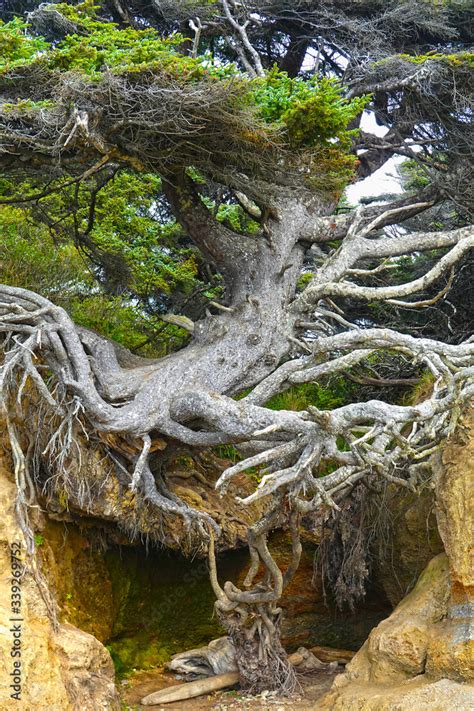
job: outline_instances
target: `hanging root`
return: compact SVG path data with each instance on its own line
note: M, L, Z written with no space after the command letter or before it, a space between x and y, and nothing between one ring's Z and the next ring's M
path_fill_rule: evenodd
M235 650L241 685L248 692L256 694L264 690L273 690L284 696L291 695L298 687L297 676L280 641L281 609L277 606L282 592L293 576L298 566L301 553L301 546L298 533L298 517L296 512L291 513L289 523L292 540L292 561L283 575L268 550L267 537L270 529L285 524L282 503L280 499L272 510L266 514L262 520L250 529L248 535L251 564L244 583L245 590L241 590L228 580L222 589L218 581L215 558L214 537L210 531L209 556L210 579L217 599L215 606L217 617L227 631ZM263 564L263 577L258 575Z
M143 494L144 499L151 502L155 506L164 513L169 513L179 515L183 520L186 528L189 532L194 529L197 533L200 540L206 540L208 537L207 531L209 526L217 536L220 536L221 530L219 526L209 514L197 510L190 507L176 495L168 489L161 474L157 475L156 479L150 469L148 462L144 463L140 477L140 484Z
M28 509L35 501L35 493L33 483L30 476L27 464L27 458L23 452L18 439L15 427L4 404L2 403L1 413L5 418L10 441L14 467L14 472L17 494L15 507L18 523L23 534L28 555L33 555L35 547L34 535L29 522Z
M366 585L371 572L370 535L368 517L368 505L365 487L360 483L344 501L339 512L330 512L323 522L322 537L315 556L314 565L314 578L321 578L323 582L323 591L326 599L326 585L338 606L342 610L346 605L353 612L357 603L364 599L366 592Z

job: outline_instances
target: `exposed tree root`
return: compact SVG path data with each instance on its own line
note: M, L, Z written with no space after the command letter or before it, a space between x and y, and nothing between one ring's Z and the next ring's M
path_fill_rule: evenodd
M328 254L305 290L296 296L296 283L309 243L326 243L328 227L318 197L272 196L264 237L237 236L213 220L185 172L165 177L167 198L184 226L205 255L216 263L225 278L231 305L217 316L209 314L194 327L192 344L177 353L156 361L121 366L111 342L76 326L64 310L29 290L0 285L0 327L5 355L0 377L0 392L12 448L18 494L17 513L30 554L35 548L27 511L34 498L35 466L48 466L48 487L79 488L75 493L82 506L93 500L93 491L88 480L79 482L70 474L71 461L82 452L77 438L93 435L106 440L109 462L119 470L129 493L164 517L179 517L210 552L211 579L217 599L216 611L235 645L242 682L249 689L273 688L289 694L297 682L279 641L281 592L295 571L301 551L297 533L298 517L321 507L338 511L340 501L357 483L387 481L414 490L425 480L430 458L455 427L462 406L474 393L474 343L470 340L454 345L378 327L364 328L351 322L332 297L390 302L419 292L450 272L473 245L472 228L417 234L416 249L428 250L444 248L450 250L422 277L395 287L366 287L348 280L351 275L363 280L370 270L357 270L358 261L383 260L413 250L413 236L374 236L382 225L392 224L433 204L416 201L374 213L363 208L335 227L346 235L337 251ZM243 591L229 582L220 587L214 561L214 539L221 531L212 516L193 509L170 491L153 456L153 441L162 449L187 446L201 449L231 442L245 457L222 473L216 487L224 492L241 472L258 465L260 480L254 492L238 501L244 505L264 500L265 516L248 532L251 565ZM422 365L433 375L433 389L422 403L403 406L377 400L353 403L331 410L277 411L264 406L271 396L300 383L309 383L361 364L374 352L394 351ZM267 536L274 527L289 526L293 540L293 561L283 574L268 551ZM22 412L22 401L33 392L38 413L28 425ZM238 400L234 396L248 389L250 393Z

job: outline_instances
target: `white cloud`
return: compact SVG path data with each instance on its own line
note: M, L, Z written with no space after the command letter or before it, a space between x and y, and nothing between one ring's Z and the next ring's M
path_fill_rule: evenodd
M361 198L377 196L388 193L393 194L399 194L403 192L398 174L397 169L406 159L401 156L396 156L391 158L380 168L371 175L359 182L348 186L346 189L346 194L347 198L351 204L357 204Z

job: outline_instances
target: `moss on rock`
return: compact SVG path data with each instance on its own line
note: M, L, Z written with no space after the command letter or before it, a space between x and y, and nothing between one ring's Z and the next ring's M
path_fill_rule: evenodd
M213 616L214 596L209 582L206 563L198 560L191 561L177 554L151 551L147 556L143 549L133 548L114 548L106 553L105 558L112 585L113 605L116 611L115 621L108 645L115 662L117 670L122 672L134 668L148 668L164 664L174 653L205 644L223 633Z

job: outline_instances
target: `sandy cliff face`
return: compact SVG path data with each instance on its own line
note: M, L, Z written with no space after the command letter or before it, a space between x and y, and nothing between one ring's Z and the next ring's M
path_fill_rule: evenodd
M392 614L372 631L367 641L348 666L345 673L336 678L332 690L317 708L339 711L411 711L416 707L433 711L451 709L470 711L474 706L474 409L471 408L460 421L456 431L441 452L436 467L436 510L439 530L446 552L435 557L427 566L414 589L397 607Z
M85 711L111 711L119 708L118 698L115 690L113 665L109 653L96 638L68 624L62 624L54 629L39 587L31 572L24 572L25 546L14 514L15 486L11 478L11 463L8 453L2 452L0 458L0 705L1 710L14 709L24 711L71 711L79 708Z
M433 711L470 711L474 706L474 687L471 683L474 663L472 651L462 639L458 648L451 646L446 634L446 624L453 625L448 616L451 585L448 560L445 554L441 554L430 562L414 589L397 607L390 617L382 622L372 631L364 645L347 667L345 673L337 677L330 692L320 703L317 708L337 711L411 711L415 708ZM441 655L439 642L433 645L433 640L442 640Z
M428 648L427 673L436 677L446 676L454 679L474 681L474 407L461 420L451 440L441 453L436 481L437 516L439 530L448 557L450 578L450 593L445 619L431 631Z

